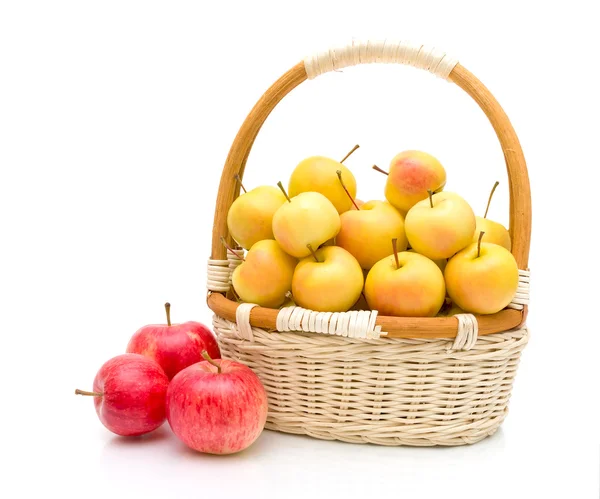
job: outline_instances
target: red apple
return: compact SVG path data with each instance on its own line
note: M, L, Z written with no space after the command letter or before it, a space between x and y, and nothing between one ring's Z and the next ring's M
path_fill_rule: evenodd
M249 446L258 438L264 427L267 416L267 398L266 393L259 379L250 368L233 360L225 359L213 360L205 354L206 361L189 366L174 377L167 392L167 418L175 435L191 448L201 452L215 454L229 454L241 451Z
M166 396L169 380L160 366L153 360L138 354L124 354L113 358L105 363L98 372L93 383L93 393L76 389L75 394L93 396L95 408L100 420L107 429L119 435L126 436L136 436L150 432L162 425L166 418L165 409Z
M170 379L183 369L202 360L202 351L206 350L212 358L221 358L219 347L215 337L210 329L201 323L191 321L179 324L171 324L170 317L170 304L166 302L165 307L167 315L167 325L148 325L141 328L133 335L125 352L142 354L157 361Z

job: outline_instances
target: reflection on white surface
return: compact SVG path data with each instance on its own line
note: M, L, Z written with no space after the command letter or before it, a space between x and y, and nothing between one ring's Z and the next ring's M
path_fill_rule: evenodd
M99 471L102 477L101 482L133 491L142 487L156 494L173 494L177 497L195 497L209 493L224 497L242 495L246 497L320 497L323 490L353 493L393 493L396 486L416 490L432 487L440 490L453 483L461 482L464 473L476 472L479 467L490 467L506 444L502 428L493 436L473 446L449 448L429 448L385 447L316 440L308 437L265 431L253 446L243 452L227 456L211 456L192 451L179 442L165 425L152 434L133 440L109 436L100 452ZM424 480L424 484L418 485L417 476ZM436 477L430 476L434 469Z

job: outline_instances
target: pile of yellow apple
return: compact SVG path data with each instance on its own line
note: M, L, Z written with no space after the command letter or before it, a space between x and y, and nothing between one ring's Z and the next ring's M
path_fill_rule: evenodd
M364 203L356 199L356 180L348 168L336 160L320 156L310 157L299 163L292 173L287 193L280 181L278 186L260 186L238 197L229 210L227 220L230 235L247 253L242 264L237 267L232 276L233 289L240 300L271 308L293 305L316 311L341 312L353 309L373 309L383 315L425 317L462 313L493 314L505 308L515 295L518 283L518 267L510 251L512 241L505 227L484 217L476 217L468 203L457 194L443 191L446 181L445 169L435 157L421 151L405 151L394 157L386 174L385 201L375 200Z

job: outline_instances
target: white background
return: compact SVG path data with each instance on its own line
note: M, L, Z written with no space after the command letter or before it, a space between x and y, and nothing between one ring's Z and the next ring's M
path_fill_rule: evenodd
M5 497L415 497L598 497L598 430L599 283L598 262L598 92L597 51L600 41L592 2L323 2L227 2L80 1L8 1L0 3L0 304L2 320L1 375L2 424L0 496ZM171 301L174 320L212 320L205 303L205 262L209 254L214 203L222 166L233 137L252 105L278 76L311 52L354 37L405 38L437 46L455 56L490 88L510 116L524 147L533 188L534 228L530 260L533 278L530 319L532 337L522 359L508 418L496 436L471 447L444 449L385 448L335 443L265 432L247 452L223 458L193 454L174 438L167 425L145 439L127 440L113 436L98 423L91 400L73 396L73 388L89 389L100 364L123 351L130 336L140 325L163 321L163 302ZM347 163L358 179L360 199L381 198L384 178L368 168L374 163L386 168L393 154L408 148L424 149L438 157L449 172L447 190L461 192L481 214L492 182L501 180L489 217L508 223L507 183L502 154L490 125L475 104L458 87L411 68L368 66L331 74L302 85L277 107L259 136L248 163L245 186L285 181L299 159L318 153L340 158L357 142L363 146Z

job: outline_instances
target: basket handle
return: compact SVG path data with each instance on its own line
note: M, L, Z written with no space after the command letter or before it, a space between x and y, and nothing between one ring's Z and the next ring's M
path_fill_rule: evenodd
M277 80L258 101L242 125L232 145L225 163L217 197L213 229L212 248L212 259L226 260L226 249L221 242L221 236L229 238L226 219L229 208L239 193L239 186L235 180L235 174L243 175L249 153L261 127L275 106L290 92L301 83L326 72L358 64L373 63L401 63L427 70L456 84L474 99L486 115L497 135L503 151L509 179L510 207L510 218L509 229L512 241L512 252L520 269L527 269L531 230L531 204L530 187L525 159L517 136L506 114L488 89L471 73L455 60L438 50L401 41L379 41L353 42L348 45L317 54L296 65Z

